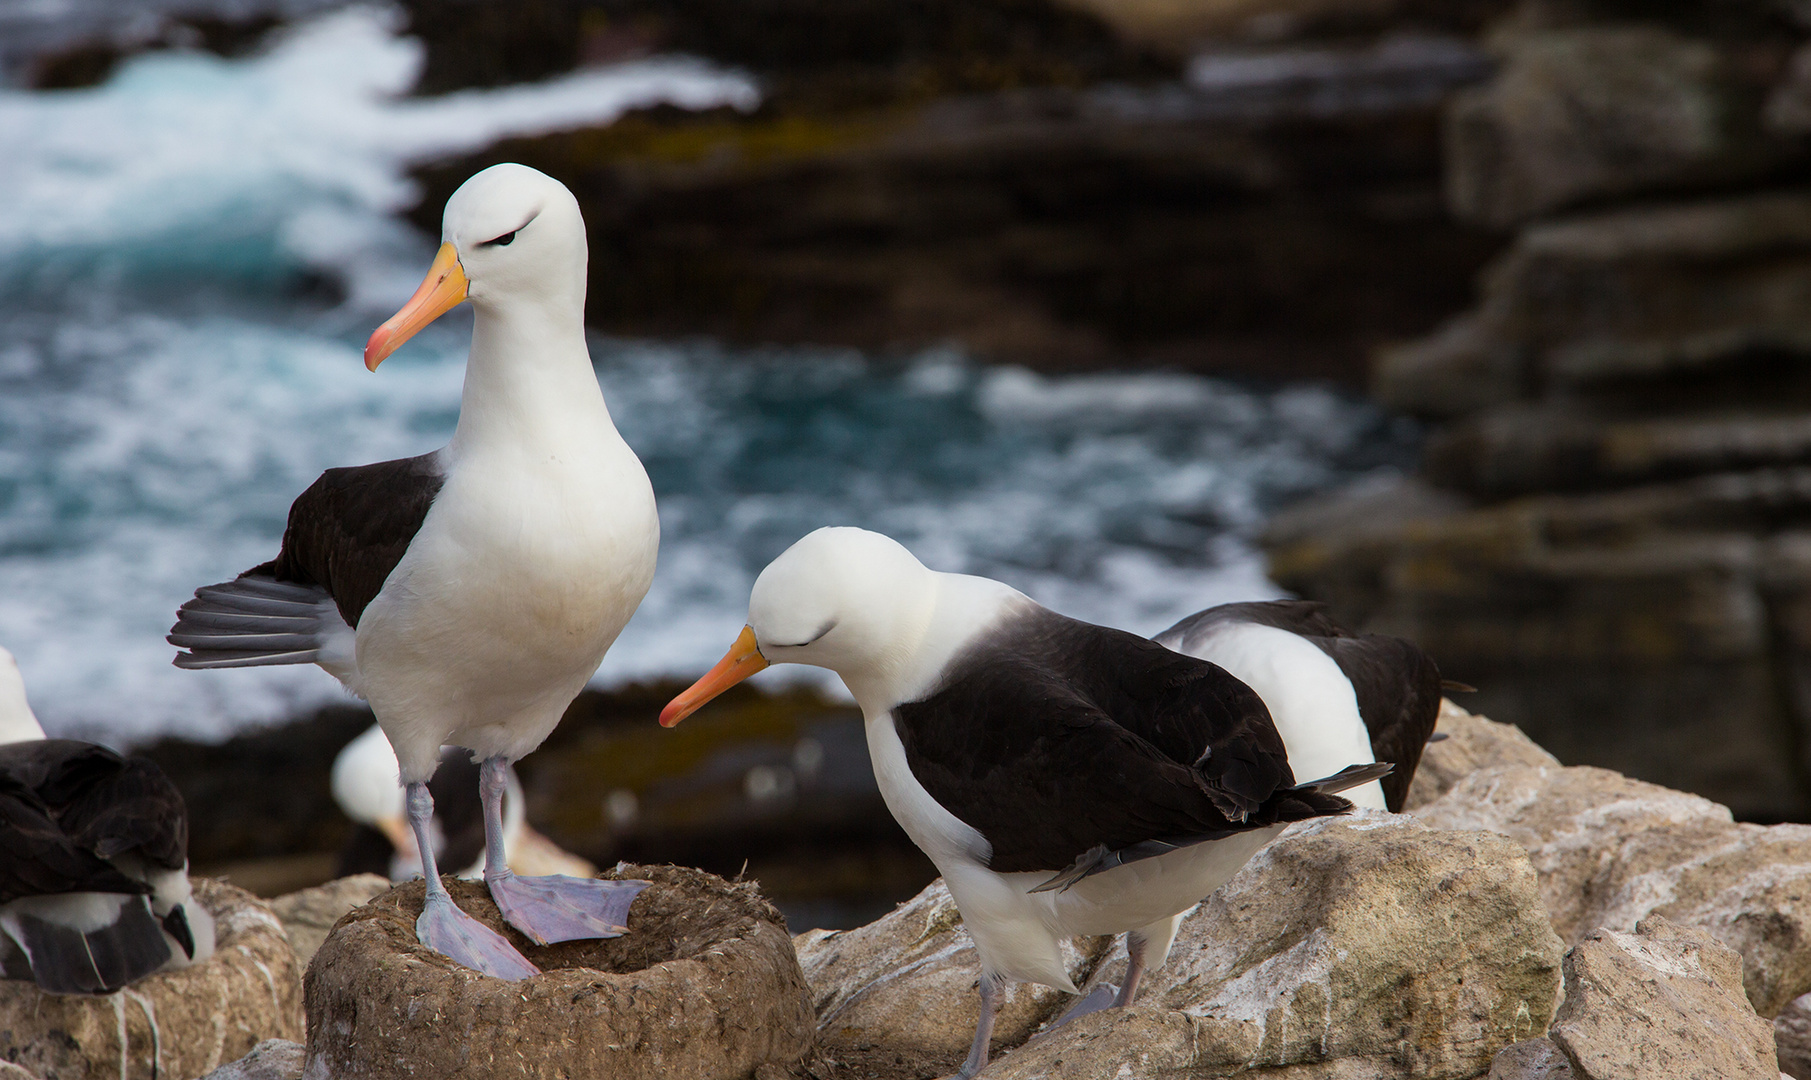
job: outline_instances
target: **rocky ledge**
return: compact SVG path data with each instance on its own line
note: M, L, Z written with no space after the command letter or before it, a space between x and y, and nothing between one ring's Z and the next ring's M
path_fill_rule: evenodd
M1811 826L1738 824L1725 806L1598 768L1564 766L1517 729L1446 704L1404 814L1367 812L1293 827L1187 915L1167 965L1148 976L1139 1004L1051 1029L1066 996L1025 984L1010 990L996 1030L995 1060L982 1075L996 1080L1266 1076L1310 1080L1622 1080L1811 1077ZM795 999L815 1044L790 1033L722 1074L774 1080L928 1080L959 1064L975 1023L977 959L959 914L940 880L870 925L847 931L811 931L792 939L798 962L756 964L777 986L762 1005ZM575 965L550 976L568 994L512 993L498 1017L529 1009L590 1010L621 1031L639 1030L647 1011L694 1015L624 988L674 951L709 969L683 991L753 1008L735 943L777 931L774 912L745 884L714 883L695 871L630 868L667 884L666 900L635 916L660 933L559 953ZM341 1054L348 1024L365 1023L395 991L357 980L433 980L435 1008L485 1028L490 1012L467 1008L489 980L462 975L414 944L410 928L420 885L394 890L361 907L370 887L351 882L275 907L303 912L308 927L343 913L309 975L310 1060ZM305 1064L301 1045L271 1041L208 1080L298 1080ZM1072 978L1085 988L1119 978L1124 952L1108 938L1077 938L1065 952ZM420 1069L391 1059L361 1061L359 1076L399 1079ZM498 1075L553 1076L539 1061L512 1058ZM479 885L460 890L467 909L496 922ZM583 1066L567 1052L592 1036L560 1036L560 1069ZM750 1041L748 1024L731 1023L722 1036L738 1046ZM378 1026L390 1035L414 1022L408 1009ZM599 1042L597 1054L623 1054L633 1038ZM711 900L687 906L684 890L702 883ZM700 1047L643 1039L682 1056ZM456 1072L463 1057L422 1051Z

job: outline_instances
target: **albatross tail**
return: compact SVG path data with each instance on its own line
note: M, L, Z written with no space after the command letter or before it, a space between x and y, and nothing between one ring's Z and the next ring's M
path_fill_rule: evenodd
M173 659L176 667L200 669L331 662L340 645L349 645L351 632L325 588L284 581L258 574L248 574L232 581L203 587L182 607L166 640L183 650Z

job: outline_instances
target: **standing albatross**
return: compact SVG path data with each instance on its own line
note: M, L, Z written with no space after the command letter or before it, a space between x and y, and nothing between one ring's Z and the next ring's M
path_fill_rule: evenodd
M525 165L501 164L476 173L449 198L443 218L443 242L423 285L404 307L372 335L364 354L369 370L436 317L469 299L476 316L456 431L446 447L421 457L328 471L294 502L278 556L229 582L202 588L182 609L168 640L182 649L175 664L190 669L315 662L368 701L396 753L428 891L417 929L421 942L476 970L502 978L523 978L538 970L504 939L458 909L438 878L429 828L434 806L427 785L445 743L465 747L482 760L487 885L508 921L538 943L623 933L629 905L646 883L511 875L503 848L503 801L510 763L539 746L592 674L644 596L654 571L659 535L654 496L644 468L615 428L594 374L583 331L587 246L579 205L564 185Z
M33 981L45 991L64 994L113 992L151 973L204 961L214 953L215 930L211 914L193 899L187 871L187 816L181 794L154 763L86 742L47 738L28 704L17 664L8 651L0 648L0 977Z
M751 595L748 625L723 661L664 709L660 722L670 727L729 687L775 662L825 666L840 675L862 710L875 777L891 813L943 874L982 960L981 1011L973 1047L958 1076L971 1077L985 1065L1003 977L1076 991L1059 953L1066 937L1127 932L1132 967L1112 1003L1131 1004L1142 969L1162 965L1173 939L1177 915L1217 888L1290 822L1350 811L1352 804L1333 793L1385 775L1388 764L1358 765L1321 780L1298 784L1277 730L1258 695L1222 669L1134 635L1065 618L996 580L930 571L893 539L859 529L826 527L801 539L760 573Z

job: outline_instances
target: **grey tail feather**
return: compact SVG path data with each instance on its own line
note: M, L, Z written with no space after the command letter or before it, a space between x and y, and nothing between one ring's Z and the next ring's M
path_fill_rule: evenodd
M1315 790L1325 794L1334 794L1386 776L1394 770L1394 764L1390 762L1374 762L1372 763L1351 765L1336 774L1306 783L1297 785L1297 790Z
M167 942L143 897L122 898L119 916L111 923L87 933L30 915L16 916L17 940L29 962L34 981L47 992L63 994L83 993L90 994L109 993L162 968L173 956Z
M1445 732L1434 732L1429 735L1427 739L1428 744L1444 741L1450 738L1450 734Z
M265 576L247 575L235 580L198 589L194 598L182 605L167 640L181 650L173 661L180 668L199 669L314 663L330 624L324 616L323 607L331 608L331 596L321 587L280 581Z

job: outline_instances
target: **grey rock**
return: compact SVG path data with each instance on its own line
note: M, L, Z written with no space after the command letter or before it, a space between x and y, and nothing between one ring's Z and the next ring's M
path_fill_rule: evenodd
M301 972L279 922L262 902L240 889L207 878L194 879L195 896L216 918L217 952L202 964L153 974L112 995L93 997L47 995L28 982L0 982L0 1057L49 1080L151 1080L155 1077L199 1077L243 1056L266 1039L298 1039L303 1035Z
M1449 206L1462 217L1494 225L1507 225L1588 199L1627 195L1712 180L1727 181L1758 175L1773 158L1757 117L1741 110L1741 78L1713 41L1686 36L1655 24L1593 26L1521 35L1511 40L1502 70L1491 84L1462 94L1449 110L1447 133L1447 187Z
M298 1080L302 1077L305 1060L305 1047L299 1043L281 1039L270 1039L260 1043L245 1057L222 1066L207 1074L202 1080Z
M806 987L782 918L752 883L733 883L687 867L618 865L612 874L654 883L636 898L623 936L536 946L505 924L482 882L454 881L448 887L459 907L509 938L543 973L513 983L482 975L420 945L413 932L425 889L421 880L405 883L350 913L324 941L306 975L308 1077L362 1076L375 1080L524 1080L563 1076L646 1080L682 1076L692 1080L741 1080L765 1065L788 1068L810 1049L814 1027Z
M980 971L979 957L941 878L876 922L848 931L813 930L794 938L800 964L811 990L821 1038L828 1044L876 1044L915 1053L963 1055L974 1035L979 1006L975 985ZM1007 1046L1022 1042L1040 1023L1052 1017L1067 1001L1064 993L1038 984L1008 983L995 1028L995 1041ZM1110 944L1109 938L1077 938L1063 944L1063 954L1071 977L1080 985Z
M1794 1080L1811 1080L1811 995L1802 995L1786 1005L1774 1019L1774 1032L1777 1060L1780 1071Z
M1296 827L1258 854L1229 883L1188 914L1167 964L1148 975L1137 1008L1091 1015L1038 1037L989 1068L988 1078L1153 1076L1180 1068L1215 1077L1261 1067L1267 1077L1416 1077L1451 1080L1481 1076L1498 1050L1544 1032L1555 1005L1562 948L1541 908L1533 869L1518 846L1495 834L1435 831L1406 816L1370 813ZM1120 978L1124 961L1117 957L1090 977L1089 986Z
M1556 769L1510 766L1481 769L1417 812L1420 819L1437 828L1492 829L1512 837L1527 850L1540 877L1540 890L1558 933L1576 943L1601 927L1626 932L1654 914L1705 931L1739 955L1748 1001L1761 1016L1770 1018L1811 988L1811 984L1811 826L1737 824L1725 807L1693 795L1647 784L1604 770L1582 767Z
M1576 1075L1559 1047L1548 1038L1540 1037L1511 1045L1500 1052L1493 1060L1486 1080L1575 1080Z
M1633 1077L1666 1077L1681 1080L1776 1080L1778 1075L1772 1025L1754 1014L1742 992L1741 957L1705 933L1655 917L1641 921L1634 934L1605 930L1595 932L1572 949L1565 958L1565 995L1550 1034L1582 1080L1622 1080Z
M1446 698L1442 702L1435 733L1446 737L1429 743L1423 752L1404 805L1405 812L1412 813L1442 796L1463 778L1483 768L1499 765L1559 766L1560 762L1513 724L1499 723L1471 713Z
M280 896L268 901L269 906L282 924L301 965L305 968L335 923L354 908L389 890L392 882L378 874L361 874L335 880L324 884Z

